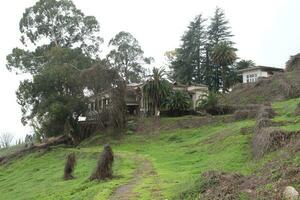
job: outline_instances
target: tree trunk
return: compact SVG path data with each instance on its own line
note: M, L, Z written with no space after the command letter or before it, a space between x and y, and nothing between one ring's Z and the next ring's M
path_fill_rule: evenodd
M225 86L226 78L226 70L225 66L222 66L222 93L225 93L226 91L226 84Z

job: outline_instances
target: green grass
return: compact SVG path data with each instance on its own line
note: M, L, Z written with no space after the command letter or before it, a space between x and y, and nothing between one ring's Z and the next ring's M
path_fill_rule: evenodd
M176 199L181 192L193 188L198 189L199 178L204 171L215 170L240 173L244 175L249 175L271 159L276 158L277 152L269 153L260 161L252 160L251 144L252 134L241 134L240 129L244 127L254 126L256 120L247 120L232 123L215 123L197 128L168 130L154 135L143 135L132 133L121 139L117 140L107 138L99 134L83 142L78 149L71 149L57 148L45 154L37 153L32 154L14 162L10 165L0 167L0 187L1 199L107 199L117 187L127 182L133 177L133 173L136 166L135 159L138 155L151 161L155 173L149 176L144 176L134 189L138 200L159 199ZM95 166L97 158L102 148L100 144L105 141L110 143L117 157L114 167L115 179L101 182L89 182L88 178ZM289 122L279 127L286 130L300 130L299 118L293 115L294 110L300 99L294 99L286 101L274 103L273 107L278 114L273 120L280 122ZM62 180L65 156L72 151L76 151L77 165L75 171L76 179L68 181ZM161 123L165 125L176 123L180 120L202 120L189 116L174 118L163 118ZM247 199L245 194L241 192L240 199ZM296 157L293 162L300 163L300 158ZM155 198L155 192L159 192L161 196ZM271 184L265 187L271 189Z
M78 149L67 149L59 148L51 151L43 155L36 153L19 160L7 167L0 168L0 191L5 199L22 198L29 199L106 199L117 186L128 181L132 174L134 166L133 157L137 155L143 156L151 161L157 174L156 176L145 177L140 184L135 190L139 195L139 199L150 199L153 190L159 190L165 198L172 198L186 188L186 184L198 178L202 172L213 169L227 171L237 171L244 174L250 173L255 166L251 161L250 143L251 139L251 135L244 135L240 134L240 128L254 124L253 120L251 121L244 121L231 124L224 124L222 123L190 129L179 129L171 131L165 131L155 136L133 135L129 135L121 140L111 140L110 142L117 155L122 155L114 165L114 170L118 178L109 181L97 183L87 181L88 178L95 165L100 150L100 146L95 146L102 137L97 136L84 142L82 146L89 146ZM78 162L75 173L76 179L69 181L64 181L62 177L65 155L71 151L76 151ZM179 119L169 117L168 121ZM21 185L17 183L27 183Z
M127 159L132 156L129 154L121 154L116 160L114 168L116 178L112 180L100 182L88 181L88 178L96 164L100 149L98 148L72 149L68 149L58 148L45 154L37 153L32 154L22 159L16 161L8 167L0 167L0 187L1 199L79 199L99 199L104 200L108 198L113 190L120 184L124 183L132 177L132 172L135 167L132 159ZM66 181L62 180L64 165L64 161L67 154L72 151L76 151L77 163L75 174L76 178L74 180Z
M277 102L272 104L273 110L274 108L277 114L277 115L273 120L273 121L278 122L282 122L284 123L280 128L286 131L299 131L300 129L300 116L295 116L294 113L297 106L300 102L300 98L296 98L294 99L289 99L291 100Z

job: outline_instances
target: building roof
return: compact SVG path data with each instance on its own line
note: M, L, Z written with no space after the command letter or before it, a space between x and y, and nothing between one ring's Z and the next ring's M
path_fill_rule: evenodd
M254 66L252 67L240 70L237 71L240 73L251 71L257 70L268 71L272 71L276 72L275 71L279 72L283 72L285 70L281 68L280 68L265 66Z

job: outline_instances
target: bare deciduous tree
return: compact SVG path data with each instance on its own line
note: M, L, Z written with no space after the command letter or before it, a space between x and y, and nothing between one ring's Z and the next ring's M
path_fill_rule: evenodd
M5 148L9 147L13 139L13 138L12 134L8 133L9 132L5 132L1 134L0 137L0 147Z

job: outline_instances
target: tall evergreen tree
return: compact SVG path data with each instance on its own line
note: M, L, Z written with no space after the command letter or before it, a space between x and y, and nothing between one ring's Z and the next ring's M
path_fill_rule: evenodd
M203 77L203 64L205 59L205 53L206 35L204 23L206 19L203 19L202 15L198 15L190 24L187 31L184 34L181 39L182 43L180 48L176 49L176 58L173 62L171 67L173 68L174 72L174 79L183 83L189 83L194 82L199 83L203 83L204 78Z
M171 67L173 70L173 79L186 84L193 82L195 83L206 84L210 90L217 92L222 88L224 91L224 83L234 83L234 80L224 80L224 78L232 79L232 76L229 76L232 72L233 68L230 65L225 67L220 65L213 57L213 51L219 43L226 42L228 48L234 51L233 44L234 44L231 40L232 35L230 29L229 23L226 19L223 9L217 7L208 27L204 26L205 20L201 15L196 16L194 20L190 24L187 31L184 34L181 39L182 43L180 48L176 49L171 60ZM230 84L226 84L226 87L230 87ZM224 77L226 73L228 76Z
M210 90L217 91L222 87L222 76L221 74L225 72L223 71L222 73L222 68L219 64L212 61L212 57L213 49L221 42L226 42L229 46L233 47L233 42L230 40L233 35L231 33L229 24L228 20L226 20L224 11L221 8L217 7L214 15L211 19L210 26L209 24L207 32L208 36L208 42L206 48L206 67L205 65L206 71L205 69L206 84L209 86ZM226 73L229 74L231 69L232 68L228 67Z

